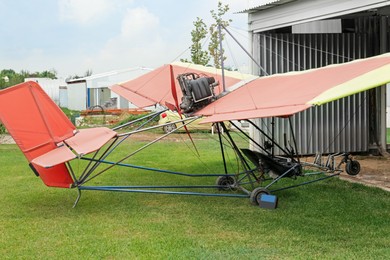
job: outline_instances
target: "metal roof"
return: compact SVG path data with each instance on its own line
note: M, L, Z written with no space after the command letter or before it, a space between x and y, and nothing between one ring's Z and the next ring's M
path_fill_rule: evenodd
M267 9L282 5L287 4L287 3L296 1L298 0L265 0L261 1L251 1L257 3L252 3L250 8L237 12L240 13L249 13L266 10Z
M84 82L88 80L98 79L99 78L111 76L123 73L128 72L134 71L141 70L151 71L153 69L142 67L135 67L133 68L118 70L111 71L97 74L93 74L89 76L79 78L75 79L71 79L66 82L69 83L67 84Z
M383 7L390 6L390 0L324 0L307 1L293 0L280 0L273 3L269 0L261 2L262 5L248 9L248 17L249 31L256 33L289 26L327 19L340 17L369 10L375 10Z

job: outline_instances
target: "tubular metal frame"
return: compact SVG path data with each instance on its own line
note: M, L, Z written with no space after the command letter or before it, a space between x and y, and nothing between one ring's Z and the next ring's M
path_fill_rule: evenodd
M124 161L166 137L191 123L200 117L189 117L162 125L154 126L145 126L154 118L167 110L163 110L146 116L114 128L116 130L123 128L145 119L148 120L136 129L130 132L118 134L104 150L100 149L89 157L82 156L78 159L88 161L87 165L79 177L77 177L70 163L66 163L74 179L74 183L72 187L78 189L78 195L73 207L77 205L81 197L81 191L98 191L133 192L161 194L188 195L218 197L223 197L250 198L252 192L257 186L263 187L271 193L297 187L330 178L339 175L341 170L336 170L328 175L329 169L323 166L316 164L307 164L308 166L317 167L320 171L315 173L301 174L300 177L319 175L316 179L294 185L279 187L271 189L274 185L284 178L298 166L296 165L290 168L276 178L265 178L264 173L257 175L259 169L251 164L243 154L227 128L223 122L218 123L221 127L226 135L225 139L229 142L240 161L240 164L243 170L237 173L228 173L226 164L225 151L222 138L222 133L218 126L218 139L221 147L222 161L224 165L224 173L187 173L148 167L126 163ZM234 182L222 185L175 185L113 186L91 186L85 185L90 181L115 166L124 167L163 174L177 175L194 178L209 177L214 177L233 178ZM163 134L127 155L123 158L115 162L106 159L125 140L132 135L162 127L171 123L182 124L168 133ZM239 127L234 122L230 122L243 136L255 144L268 155L273 155L267 149L255 141ZM187 191L190 189L205 189L223 190L218 193L212 192ZM274 144L288 153L288 149L284 148L272 141L272 137L268 135L259 129L260 132ZM287 154L287 159L297 161L292 154ZM102 165L107 166L97 172L97 168ZM245 186L250 185L249 191ZM249 119L249 124L253 124ZM294 175L293 178L299 177Z

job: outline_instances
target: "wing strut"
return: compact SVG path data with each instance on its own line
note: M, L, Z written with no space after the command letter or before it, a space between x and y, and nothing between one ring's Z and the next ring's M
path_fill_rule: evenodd
M244 120L246 121L252 125L257 130L267 138L273 142L272 144L278 147L281 151L287 155L291 154L287 151L276 142L275 142L273 138L268 135L262 130L254 123L250 120ZM291 159L294 161L297 161L292 157ZM273 153L272 152L272 157L274 157Z
M269 75L265 70L256 60L242 45L232 34L223 24L220 24L222 27L232 38L239 46L248 56L259 68L262 72L263 70L264 75Z
M218 134L220 146L223 162L224 166L224 170L226 174L228 174L225 155L223 144L222 141L220 128L220 124L218 122L216 123L215 123L217 127Z
M253 189L254 187L253 182L251 176L257 181L259 181L259 177L258 179L255 174L250 170L251 168L247 161L245 159L237 145L234 140L230 134L229 130L228 130L223 122L220 122L220 124L225 132L230 141L233 147L233 149L236 153L246 170L250 169L248 170L250 171L245 171L248 173L246 174L249 180L252 187Z
M298 150L297 144L294 132L294 129L293 129L291 117L287 118L289 119L289 122L291 134L292 136L295 149L295 151L297 158L298 163L300 163L300 160ZM294 155L295 154L291 154L292 158Z

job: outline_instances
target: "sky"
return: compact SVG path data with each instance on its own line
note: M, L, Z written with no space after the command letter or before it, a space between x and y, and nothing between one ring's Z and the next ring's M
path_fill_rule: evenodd
M202 18L209 26L212 21L210 10L216 10L218 0L66 0L0 0L0 69L12 69L18 72L25 70L32 72L54 69L59 77L65 78L72 75L84 75L87 70L91 70L95 74L116 70L137 67L143 67L154 68L180 59L190 57L191 31L194 27L193 23L197 17ZM250 0L222 0L223 4L228 4L231 8L224 18L233 20L229 29L245 48L248 44L247 23L247 14L237 14L236 12L249 8ZM245 68L248 62L248 57L239 48L232 38L228 37L224 44L228 58L226 62L227 66Z

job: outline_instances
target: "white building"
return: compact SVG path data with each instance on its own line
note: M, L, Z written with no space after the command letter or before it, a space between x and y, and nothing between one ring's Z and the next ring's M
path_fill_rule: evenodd
M25 82L28 81L33 81L38 83L42 88L51 98L58 106L63 107L67 107L67 104L65 99L61 99L60 96L60 89L62 88L66 88L66 83L64 79L60 79L42 78L37 78L33 77L35 78L25 78Z
M390 84L387 84L387 86L386 91L387 89L386 102L387 107L386 110L386 116L387 118L386 123L386 127L389 128L390 128Z
M85 110L91 107L99 105L99 106L124 109L129 108L134 108L135 106L130 103L125 99L112 92L109 88L109 86L133 79L142 75L150 71L151 69L137 67L128 69L120 70L97 74L82 78L77 79L73 79L67 82L67 108L74 110Z

